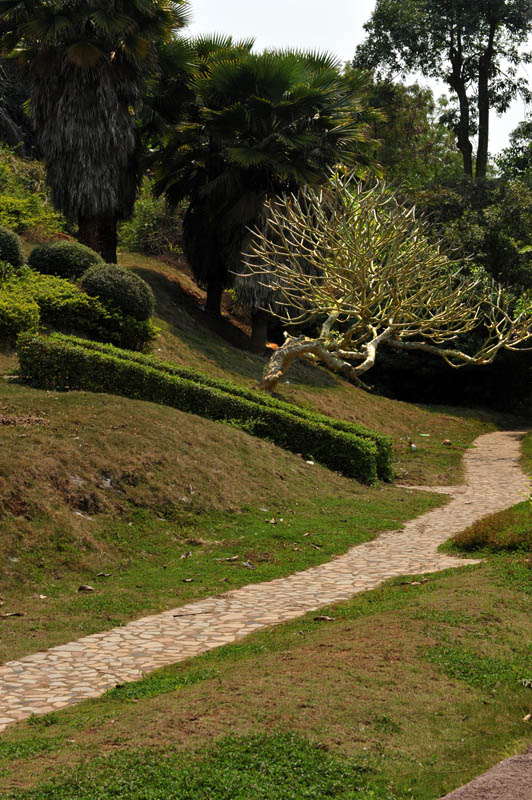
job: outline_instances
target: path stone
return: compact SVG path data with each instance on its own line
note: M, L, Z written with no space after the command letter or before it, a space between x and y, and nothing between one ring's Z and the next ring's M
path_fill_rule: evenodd
M527 753L504 760L482 775L465 785L446 795L440 800L532 800L532 748Z
M107 632L90 635L77 641L0 665L0 732L9 724L37 713L45 713L100 694L117 684L140 678L146 673L242 638L253 631L289 620L329 604L345 600L357 593L375 588L390 577L431 572L478 562L437 553L440 544L478 519L522 501L527 494L527 481L518 464L522 432L498 432L481 436L465 454L466 484L458 487L435 487L451 496L450 503L408 522L403 529L383 533L375 540L351 548L347 553L321 565L267 583L255 584L137 620Z

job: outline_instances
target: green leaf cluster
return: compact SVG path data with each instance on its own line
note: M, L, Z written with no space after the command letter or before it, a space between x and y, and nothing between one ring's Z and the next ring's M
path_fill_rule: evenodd
M0 304L3 310L0 316L0 340L13 341L19 333L26 331L36 331L39 325L46 325L63 331L84 333L106 341L110 341L122 346L141 349L156 336L157 330L149 320L140 321L124 313L117 307L90 296L69 281L55 276L39 274L26 266L10 275L0 287Z
M53 208L46 183L44 166L41 162L20 157L0 142L0 185L2 189L0 196L0 224L18 233L31 231L34 236L44 236L54 232L64 231L65 221Z

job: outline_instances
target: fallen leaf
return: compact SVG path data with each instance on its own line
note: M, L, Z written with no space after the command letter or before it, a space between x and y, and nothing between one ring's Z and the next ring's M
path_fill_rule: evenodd
M314 621L333 621L336 619L327 615L319 615L315 617L314 616Z
M220 562L233 562L237 561L240 557L239 555L233 555L235 556L220 558L216 558L215 561Z
M95 591L93 587L89 585L80 585L78 589L78 592L93 592Z
M311 543L311 547L313 547L315 549L320 550L322 549L321 546L317 545L313 543Z
M188 558L192 556L192 551L188 551L182 554L181 553L180 559L184 559Z
M248 561L244 561L246 562L241 562L242 566L249 569L254 569L253 565Z
M530 712L523 717L523 721L525 722L529 722L532 718L532 714Z
M192 578L187 578L183 579L183 582L193 582L194 579Z
M277 520L276 522L275 518L272 518L268 520L265 520L266 523L273 524L277 524Z
M0 618L19 617L24 616L24 612L11 612L9 613L4 613L0 614Z
M113 574L109 573L101 572L97 574L96 577L109 577Z
M42 594L40 594L39 597L39 599L46 599L47 597L46 595Z
M309 536L312 534L309 532L307 532L302 535L305 537Z

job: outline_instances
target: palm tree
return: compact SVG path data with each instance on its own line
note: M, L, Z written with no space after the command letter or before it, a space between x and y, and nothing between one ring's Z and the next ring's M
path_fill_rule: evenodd
M157 68L156 43L169 39L186 21L186 0L65 0L57 2L43 2L39 0L0 0L0 29L3 33L3 49L16 56L29 81L31 112L55 205L79 225L79 240L100 252L106 261L116 262L116 222L131 215L140 176L139 160L140 148L137 121L143 83Z
M169 134L157 158L156 186L172 204L188 197L189 206L184 219L184 250L199 283L207 287L207 310L219 314L222 290L242 268L241 255L249 228L259 221L266 198L296 189L300 184L317 184L326 180L331 166L340 162L351 163L360 157L367 134L366 116L353 80L342 75L336 59L324 54L279 51L260 54L227 52L205 64L197 73L192 86L196 100L193 113ZM265 333L259 286L250 292L251 284L247 281L244 296L251 311L255 330L262 328L256 344L260 349Z

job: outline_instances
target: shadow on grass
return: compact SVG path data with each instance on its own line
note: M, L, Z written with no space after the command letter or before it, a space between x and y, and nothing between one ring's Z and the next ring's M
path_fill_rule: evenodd
M227 317L213 317L205 313L202 308L200 295L185 291L179 282L161 272L136 266L133 271L150 285L156 296L156 315L168 325L170 333L215 363L218 367L257 381L261 378L267 359L267 354L259 355L250 352L250 337ZM299 361L290 371L290 382L320 388L336 386L341 381L324 370Z

